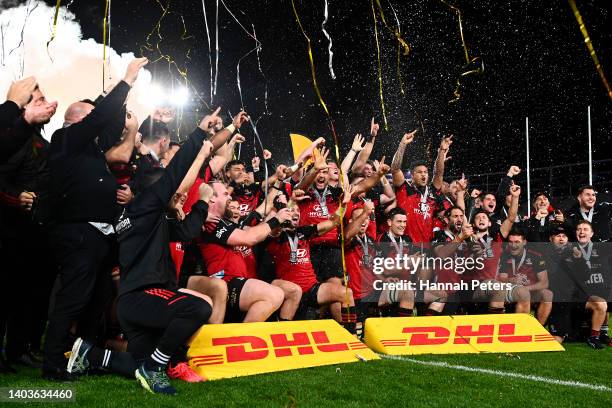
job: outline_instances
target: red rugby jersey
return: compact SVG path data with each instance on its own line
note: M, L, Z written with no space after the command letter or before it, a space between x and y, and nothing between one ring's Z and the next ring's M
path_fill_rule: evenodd
M207 183L211 180L213 175L212 170L208 164L203 173L198 175L194 183L190 188L185 202L183 206L183 211L187 214L189 213L192 207L199 199L199 188L202 183Z
M227 220L221 219L217 224L213 223L206 223L204 232L198 245L209 275L223 279L227 281L237 277L248 278L249 272L243 256L227 244L227 240L234 230L238 229L239 225Z
M524 286L532 285L538 282L538 274L546 270L546 263L541 254L530 249L524 249L524 253L517 257L513 256L507 249L502 255L500 261L499 273L507 274L511 278L518 278L518 283Z
M354 300L358 300L363 298L373 291L373 284L376 279L383 279L374 275L372 267L373 265L373 260L376 255L376 249L374 241L366 235L363 237L355 237L347 245L345 253L346 268L349 275L349 286L353 293ZM367 257L363 256L365 255L364 246L367 246Z
M308 292L314 285L318 283L315 272L312 266L310 256L310 243L313 238L317 236L317 225L299 226L294 233L283 231L277 239L270 242L267 248L275 263L276 276L280 279L286 280L295 283L301 287L303 293ZM295 252L295 258L291 260L291 247L289 241L290 236L292 238L297 237L297 249Z
M300 220L300 225L313 225L328 220L330 215L334 214L339 207L342 190L340 187L327 186L323 191L318 191L321 201L324 202L328 212L325 212L315 193L315 188L310 188L307 193L309 199L299 202L299 207L301 215ZM320 236L311 239L311 245L322 245L339 246L338 228L337 227ZM349 216L348 208L345 217Z
M405 211L407 215L407 225L406 234L411 238L414 243L421 243L430 242L433 237L434 220L434 216L439 207L438 201L433 187L429 184L422 193L416 186L406 181L399 187L395 188L397 205Z

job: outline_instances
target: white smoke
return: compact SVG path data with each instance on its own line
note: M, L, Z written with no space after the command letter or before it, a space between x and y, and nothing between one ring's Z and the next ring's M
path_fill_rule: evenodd
M13 1L0 0L0 101L3 101L11 81L33 75L37 78L39 85L49 101L59 101L57 112L45 129L45 135L49 139L55 129L62 127L64 111L71 103L85 98L94 99L102 92L103 62L103 46L92 39L83 39L81 29L73 13L61 7L58 18L56 36L47 49L47 43L51 37L55 9L39 1L29 1L19 6L4 9L13 5ZM150 93L151 73L145 70L141 72L128 100L128 108L136 113L142 122L152 109ZM131 53L118 54L115 50L107 47L106 55L111 67L106 69L106 86L121 80L128 64L135 56Z

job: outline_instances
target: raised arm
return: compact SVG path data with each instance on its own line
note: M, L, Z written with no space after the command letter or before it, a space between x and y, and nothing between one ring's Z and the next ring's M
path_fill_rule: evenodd
M247 246L251 247L265 240L272 231L280 227L282 223L291 219L291 212L285 208L277 212L276 215L268 220L246 230L236 229L232 232L227 241L227 244L231 246Z
M464 212L465 215L466 213L465 197L467 190L467 180L463 174L461 179L457 181L458 185L457 198L455 204L457 207L461 208Z
M521 190L520 186L514 184L510 186L510 193L512 196L511 204L509 209L507 218L505 219L500 227L500 232L503 238L507 238L513 225L518 213L519 200L520 196Z
M35 77L32 76L12 83L9 88L7 95L7 100L0 107L0 130L13 124L13 121L17 119L21 113L21 109L28 103L37 85ZM4 137L2 137L2 142L4 142ZM4 143L2 143L3 149L4 147ZM1 132L0 135L4 136Z
M521 169L517 166L512 165L509 169L507 175L503 176L501 180L497 190L496 197L499 202L503 203L505 202L505 198L509 192L510 187L513 183L513 177L521 173Z
M356 219L352 220L348 224L344 231L345 242L349 242L358 234L362 224L369 218L371 214L374 210L374 205L370 202L366 202L360 215Z
M178 193L187 193L191 187L195 182L201 169L205 162L208 156L208 152L209 146L203 144L195 159L189 169L182 181L178 189Z
M447 159L447 155L450 147L452 143L452 135L448 137L443 137L439 147L437 157L435 162L433 178L432 183L434 187L438 190L442 189L444 171L445 167L445 163Z
M128 66L124 79L118 83L108 95L84 118L80 121L69 126L63 138L63 149L68 152L82 151L91 141L100 136L101 132L114 120L119 120L118 116L122 110L123 106L131 87L137 79L139 71L149 62L146 58L136 58Z
M249 120L248 116L245 111L240 111L233 119L232 124L223 129L215 134L211 139L213 146L213 152L215 152L224 145L228 140L233 135L235 131L239 130L242 125Z
M464 216L464 221L461 232L455 236L455 238L450 242L446 243L442 243L434 247L433 251L436 256L444 259L445 258L452 257L455 253L460 245L465 241L469 239L473 236L473 227L467 220Z
M356 185L353 191L353 196L358 196L362 193L364 193L372 189L380 180L383 177L390 171L390 167L384 163L385 158L384 155L382 159L381 159L379 167L376 172Z
M370 137L365 146L359 153L357 159L353 165L351 171L356 174L361 174L364 166L369 158L372 152L373 148L379 129L379 124L375 123L374 116L371 120Z
M163 175L151 188L154 194L156 194L162 204L165 205L169 202L172 196L178 189L201 149L204 142L206 146L205 156L209 157L212 151L213 144L209 141L203 142L207 135L207 131L217 116L220 109L219 107L214 113L205 117L201 122L198 128L195 129L173 158Z
M213 194L212 187L204 183L199 187L199 200L193 205L189 214L182 221L176 220L172 220L169 224L169 233L171 242L188 242L198 237L201 232L201 228L207 217L208 213L208 203Z
M314 165L311 168L302 179L294 188L307 191L315 180L318 172L328 167L328 166L326 161L330 151L324 148L321 150L321 154L317 155Z
M363 142L364 140L361 134L356 134L351 149L347 154L343 160L341 164L341 170L342 174L347 174L355 157L357 153L363 150Z
M126 164L129 163L131 157L135 146L135 141L138 129L138 124L136 116L131 111L126 113L125 127L122 141L105 152L105 156L106 160L109 164L120 163Z
M406 147L413 141L417 130L412 131L412 132L404 134L401 140L397 150L392 160L391 169L393 177L393 183L394 187L399 187L405 182L405 178L402 169L402 165Z

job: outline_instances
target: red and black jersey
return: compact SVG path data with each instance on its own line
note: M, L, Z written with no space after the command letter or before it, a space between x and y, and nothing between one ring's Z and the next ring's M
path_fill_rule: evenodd
M436 275L436 281L442 283L460 283L462 279L462 274L456 272L453 268L447 267L445 269L445 262L440 265L436 264L434 271ZM450 230L439 230L434 233L434 236L432 242L432 253L438 247L451 243L455 239L455 235ZM453 257L469 257L471 253L467 242L463 242L458 245L457 249ZM446 265L450 265L448 262Z
M240 216L244 217L256 209L262 202L264 198L264 192L259 183L254 183L247 186L239 186L232 182L229 186L233 187L232 198L239 203Z
M383 245L379 245L380 249L380 255L386 257L391 257L407 255L417 252L417 250L410 237L405 235L397 237L393 235L390 231L388 231L378 237L377 242Z
M538 279L538 274L546 270L546 263L541 253L532 250L524 248L522 253L518 256L513 256L508 249L504 251L501 257L499 267L499 274L506 274L511 278L517 278L517 283L524 286L528 286L537 283Z
M373 291L373 282L377 279L373 272L373 261L377 254L376 245L372 239L366 235L364 236L357 236L353 238L346 248L345 255L346 268L349 275L349 286L353 293L354 300L358 300L363 298Z
M339 207L341 195L343 191L340 187L327 186L324 190L320 191L313 188L308 190L307 194L309 198L299 203L299 207L301 215L300 220L300 225L315 225L321 222L328 220L330 216L336 212ZM336 227L323 235L315 237L311 242L312 245L322 245L339 246L339 241L338 228ZM348 208L345 217L349 217Z
M381 220L384 220L384 208L381 204L380 196L384 194L382 186L378 185L366 192L363 197L356 197L352 199L352 209L362 208L368 200L370 202L374 205L374 211L370 215L370 222L367 229L367 235L371 237L376 237L378 233L377 223ZM346 215L344 219L350 219Z
M444 230L446 227L445 223L442 217L438 216L441 211L445 211L456 205L448 196L444 195L438 191L436 195L439 200L439 206L437 211L434 216L434 220L433 231L435 232L440 230Z
M207 183L211 180L213 175L212 170L209 165L205 165L207 166L198 175L194 183L190 188L188 192L187 198L183 206L183 210L186 214L190 212L193 204L199 200L199 188L202 183Z
M198 245L209 275L223 279L227 281L237 277L248 278L248 272L246 263L244 257L232 247L227 244L228 239L233 232L240 227L239 225L227 220L222 219L217 223L206 223L204 232Z
M407 181L395 189L396 194L397 206L406 211L407 215L407 235L416 243L421 243L430 242L433 236L434 221L435 215L438 211L439 207L439 198L434 188L430 185L421 191L411 183Z
M117 163L109 164L109 168L119 184L127 184L133 179L136 172L138 168L138 165L142 157L142 156L137 149L134 149L128 163Z
M400 258L414 254L422 251L421 247L413 244L409 236L394 236L389 230L387 232L378 237L377 244L378 242L377 250L378 248L377 257L391 258L395 259L399 256ZM414 272L407 269L395 271L401 274L403 279L410 279Z
M273 258L275 263L276 276L281 279L295 283L301 287L303 293L308 292L314 285L318 283L315 272L312 266L310 256L310 243L313 238L317 236L317 225L299 226L294 232L283 231L279 237L269 243L267 250ZM291 248L290 239L293 240L297 239L297 246L294 252Z
M492 225L487 234L477 240L484 248L483 260L484 264L484 268L480 269L475 268L471 273L464 274L466 279L477 280L481 281L495 279L499 265L499 261L503 250L502 246L503 240L501 233L496 225Z

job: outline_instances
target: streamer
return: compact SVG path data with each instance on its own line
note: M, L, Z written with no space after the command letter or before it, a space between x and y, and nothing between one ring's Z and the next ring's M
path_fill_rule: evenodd
M374 24L374 29L377 54L378 79L379 85L379 96L380 100L383 119L385 130L388 131L388 126L386 114L386 110L384 102L383 88L382 77L382 71L380 55L380 46L379 42L378 33L376 13L374 5L374 0L372 0L371 4L372 8L372 13Z
M328 62L330 73L332 79L336 79L335 72L334 74L332 60L333 60L332 41L331 37L327 31L326 32L325 26L328 20L328 1L324 0L324 20L322 23L322 30L329 43L328 48L329 62Z
M612 99L612 90L606 78L602 67L600 63L596 54L589 35L581 15L576 5L574 0L569 0L570 6L579 25L580 30L585 40L586 45L590 55L595 65L597 71L603 84L607 91L609 97Z

